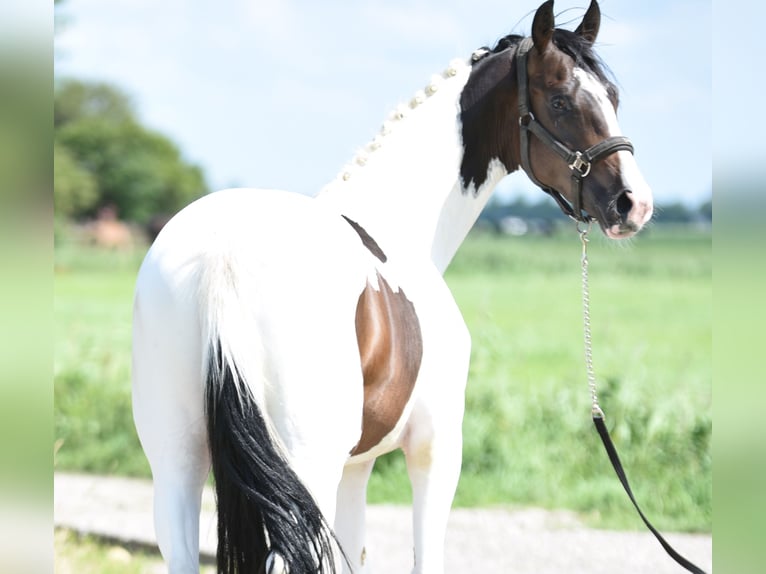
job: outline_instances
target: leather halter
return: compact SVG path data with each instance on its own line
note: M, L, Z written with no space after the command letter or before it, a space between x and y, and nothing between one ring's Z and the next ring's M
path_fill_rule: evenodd
M533 45L532 38L524 38L519 45L515 56L517 69L519 121L521 145L520 152L522 167L530 179L544 191L554 198L565 215L575 220L585 222L590 221L595 218L582 210L582 180L590 174L592 164L617 151L624 150L633 152L633 146L629 139L623 136L615 136L609 137L581 152L569 149L536 120L530 108L527 66L528 54ZM558 190L544 184L535 177L530 163L529 150L530 132L565 161L572 172L571 176L573 205L571 205Z

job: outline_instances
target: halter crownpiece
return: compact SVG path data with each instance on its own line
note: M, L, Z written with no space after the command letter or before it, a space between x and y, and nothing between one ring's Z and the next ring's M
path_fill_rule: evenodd
M519 123L521 144L520 151L522 167L530 179L544 191L554 198L565 215L577 221L588 222L594 217L584 212L582 206L582 180L589 175L593 164L614 152L623 150L633 152L633 145L626 136L613 136L605 139L582 152L569 149L538 122L530 109L527 64L528 54L533 44L532 38L524 38L518 46L515 58L517 69ZM529 157L530 132L566 162L571 171L572 191L572 204L570 204L559 191L539 181L534 175Z

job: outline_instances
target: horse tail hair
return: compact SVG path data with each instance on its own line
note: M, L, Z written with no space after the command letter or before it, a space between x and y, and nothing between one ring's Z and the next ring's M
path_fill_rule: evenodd
M268 416L258 405L263 403L262 388L248 383L259 380L259 337L247 295L256 291L247 274L237 273L242 266L226 246L210 245L208 256L200 268L198 293L202 327L203 369L205 373L205 407L208 437L217 498L218 520L217 570L222 574L270 574L268 564L283 562L289 574L336 574L333 549L334 536L312 495L289 464Z
M222 357L220 346L210 350L206 392L206 409L208 432L216 491L218 515L218 541L217 560L218 572L223 574L268 573L267 560L272 552L280 556L289 574L336 574L333 552L334 535L309 491L302 483L272 439L264 416L246 386L238 383L238 371Z

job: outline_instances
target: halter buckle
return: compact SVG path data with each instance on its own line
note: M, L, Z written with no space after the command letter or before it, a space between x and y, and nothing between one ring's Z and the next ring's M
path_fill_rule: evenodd
M527 129L531 123L535 120L534 114L530 111L526 113L520 114L518 122L520 127Z
M569 164L569 168L574 171L577 171L580 177L586 177L590 172L592 164L587 160L583 158L583 154L576 150L574 160Z

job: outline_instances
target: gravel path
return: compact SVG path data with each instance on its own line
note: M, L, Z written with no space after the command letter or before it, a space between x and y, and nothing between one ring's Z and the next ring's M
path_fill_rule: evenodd
M447 537L447 565L445 574L485 573L542 574L600 574L604 573L671 574L684 572L665 553L649 533L595 530L585 527L573 513L563 511L487 509L454 509L451 514ZM80 532L147 547L155 547L151 514L152 502L151 484L144 480L57 473L54 480L54 525ZM374 505L368 508L368 556L374 571L379 574L408 574L412 566L412 532L409 507ZM670 534L665 537L684 555L708 572L712 572L712 539L710 535ZM212 559L215 547L215 519L213 493L207 489L204 494L200 536L203 559Z

